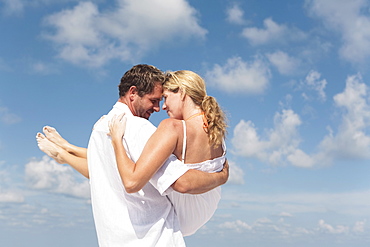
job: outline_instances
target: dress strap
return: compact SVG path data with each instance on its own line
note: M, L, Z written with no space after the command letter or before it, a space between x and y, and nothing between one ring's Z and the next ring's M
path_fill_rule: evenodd
M209 125L204 113L205 112L201 112L197 113L191 116L184 121L187 121L195 117L200 116L202 115L203 123L203 127L206 132L207 132Z
M186 144L186 124L184 120L182 120L183 126L183 141L182 156L182 160L180 160L184 163L185 158Z
M203 115L204 115L204 112L200 112L195 114L194 114L188 118L187 117L186 121L198 116Z

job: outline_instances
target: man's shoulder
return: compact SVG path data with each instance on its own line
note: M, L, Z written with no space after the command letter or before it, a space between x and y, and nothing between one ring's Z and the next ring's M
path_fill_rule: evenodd
M130 115L132 116L127 116L127 124L133 125L131 126L136 128L144 126L151 127L155 128L155 127L150 121L146 119L141 117L134 116Z
M113 109L107 114L111 117L107 119L109 119L115 115L119 115L123 113L127 113L125 115L127 118L127 125L130 125L138 127L147 126L148 128L151 127L155 127L151 122L144 118L134 116L130 110L127 105L121 102L116 102L116 103L113 107Z
M140 117L132 116L128 116L126 126L125 137L137 140L142 139L146 140L155 132L157 128L148 120Z

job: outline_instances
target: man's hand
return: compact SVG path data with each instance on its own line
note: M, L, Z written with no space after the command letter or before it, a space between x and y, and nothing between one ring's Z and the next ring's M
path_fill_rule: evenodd
M229 175L229 166L227 158L224 164L223 169L219 172L224 175L223 178L224 176L224 181L223 185L224 184L227 182Z
M176 181L172 184L172 188L176 191L182 193L195 194L199 194L207 192L217 187L226 183L228 179L229 175L229 168L228 161L226 160L223 168L220 172L210 173L192 169L189 170Z

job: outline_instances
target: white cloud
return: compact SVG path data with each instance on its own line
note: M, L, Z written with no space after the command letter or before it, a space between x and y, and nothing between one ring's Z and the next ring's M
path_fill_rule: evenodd
M307 90L317 92L318 97L321 101L325 101L326 99L325 88L328 82L324 79L321 80L321 75L318 71L311 70L306 77L305 80L301 82L302 91L303 89L306 92L301 95L306 99L310 99Z
M234 230L239 233L244 231L246 230L250 230L253 228L246 223L240 220L236 220L236 221L229 222L225 222L219 225L219 228L226 229L230 229Z
M247 193L246 191L238 192L226 186L224 186L222 198L225 206L228 203L233 210L232 203L238 205L239 210L251 213L253 215L260 215L268 212L273 215L279 215L282 211L286 215L294 215L294 220L307 214L308 216L323 214L329 212L341 215L345 215L352 219L360 217L369 218L370 216L370 211L368 210L370 203L370 190L348 192L328 193L303 192L295 193L278 193L274 192L262 194L260 193Z
M320 150L319 156L324 157L329 157L330 159L355 158L370 159L370 136L366 134L370 126L370 106L369 102L370 98L368 86L362 81L361 75L356 75L347 77L346 86L343 92L338 94L334 97L334 101L337 107L341 109L343 114L337 133L330 132L322 141L319 146Z
M254 45L259 45L268 43L274 41L283 37L287 30L286 26L283 25L279 25L276 23L270 18L264 20L264 25L265 29L259 29L254 27L250 28L245 28L242 33L243 36L248 39L251 44Z
M25 4L22 0L1 0L0 2L3 2L3 8L2 10L3 14L8 15L17 15L22 14L24 10Z
M315 164L316 166L316 162L314 158L307 154L303 151L301 149L297 148L292 153L287 156L287 159L292 165L305 168L309 168L314 166Z
M227 16L227 21L234 24L243 24L247 21L244 20L244 14L243 10L238 6L240 5L235 4L234 5L230 7L226 10Z
M73 2L77 2L80 0L31 0L33 1L27 0L0 0L0 3L3 2L3 7L1 10L4 15L9 16L19 16L23 14L26 10L27 8L32 7L38 7L46 5L60 3ZM90 0L90 2L97 2L100 0Z
M244 173L242 169L240 167L235 164L235 162L228 161L229 163L230 168L229 169L229 178L227 183L238 184L244 184Z
M27 183L30 188L42 190L46 190L67 195L84 198L90 198L90 193L88 180L81 182L78 181L76 176L78 175L71 167L67 166L61 165L52 160L47 156L43 156L42 160L33 160L26 164L25 169L25 174Z
M239 234L241 233L246 234L252 234L255 236L266 236L267 231L269 233L269 237L275 238L279 236L280 237L291 237L299 235L299 236L311 234L312 231L310 231L304 228L290 225L284 223L284 221L279 220L276 222L270 219L265 217L266 218L259 218L251 224L249 224L241 220L229 221L219 224L217 228L221 228L224 230L230 230L235 232Z
M206 80L208 85L214 86L219 88L227 92L234 92L250 94L259 94L263 93L268 86L269 82L270 75L270 71L267 65L260 57L256 57L253 61L249 62L250 63L244 61L239 57L234 57L227 60L226 64L222 66L217 64L214 65L213 69L206 73Z
M330 31L335 30L342 36L342 46L339 52L342 57L350 62L359 63L363 63L370 55L370 18L368 14L369 2L364 0L355 0L351 1L343 0L328 0L324 1L314 0L306 0L306 5L312 15L320 18Z
M334 227L329 224L325 223L325 221L321 219L318 224L319 229L325 232L327 232L333 234L339 234L348 233L349 231L349 227L347 226L338 225L335 227Z
M232 139L233 146L236 154L246 157L252 157L273 165L289 163L295 166L308 168L319 165L322 166L332 164L333 160L348 159L370 159L370 136L368 133L370 125L370 98L369 89L363 81L361 75L354 75L347 78L346 83L346 87L343 92L334 96L334 102L342 115L339 121L337 134L328 126L329 132L316 147L317 153L308 154L299 148L300 140L298 129L301 123L300 117L291 110L285 110L281 113L276 113L273 128L265 131L268 134L263 138L258 134L257 129L251 121L247 121L241 120L234 130L234 136ZM320 98L325 100L326 96L324 90L326 84L326 80L321 80L319 72L311 71L304 82L304 87L317 91Z
M353 232L358 233L362 233L366 230L365 229L366 220L362 221L357 221L352 229Z
M31 65L31 70L36 73L45 75L52 74L57 72L57 70L53 65L44 63L42 62L32 62Z
M251 121L246 122L242 120L238 123L234 130L234 135L232 139L232 143L236 154L247 157L253 157L274 165L283 164L287 161L291 161L290 155L296 154L300 139L298 133L298 128L301 124L301 121L298 115L289 109L290 110L283 110L282 113L276 113L274 119L274 128L266 131L267 135L264 139L258 135L257 130ZM301 165L297 164L293 163L293 165Z
M6 166L6 162L0 160L0 202L7 203L20 203L24 202L24 197L23 192L16 188L17 186L13 179L11 168L14 168L12 167Z
M255 28L257 27L245 28L242 32L242 36L244 37L249 41L251 45L262 45L272 43L277 43L281 42L283 43L289 40L294 41L301 40L305 38L306 36L303 32L299 30L294 28L290 28L282 24L280 25L272 20L272 18L268 18L264 20L264 29Z
M141 57L144 53L156 48L166 42L184 40L188 39L192 37L203 39L208 32L198 24L197 13L185 0L147 0L139 1L117 0L117 4L113 11L107 10L100 11L97 5L90 2L81 2L72 9L68 9L52 15L45 18L44 23L54 31L45 32L44 37L53 42L58 49L60 58L75 64L93 67L99 67L104 65L112 59L119 59L123 61L132 61Z
M333 226L327 223L321 218L316 226L309 227L307 226L303 228L295 224L295 225L288 224L281 220L275 221L268 218L259 218L251 224L241 220L227 221L218 225L218 227L225 231L227 230L235 232L238 234L242 233L245 234L245 237L251 237L247 235L252 233L254 237L258 236L262 236L266 237L268 232L268 236L276 240L281 240L281 238L289 239L289 242L295 239L302 241L302 237L308 237L312 238L312 236L318 237L322 237L323 234L327 236L331 235L335 235L336 237L349 235L353 237L355 233L363 233L363 228L364 222L356 222L354 226L360 225L360 231L356 232L355 228L352 228L348 225L339 225Z
M289 213L285 212L282 212L278 215L281 217L290 217L288 218L293 217L293 215Z
M294 74L297 70L300 64L300 60L296 58L290 56L286 53L281 51L277 51L273 53L267 53L266 55L270 62L271 63L278 69L279 73L285 75L289 75Z
M0 202L12 202L19 203L24 202L24 197L21 193L13 191L5 191L1 190L0 193Z
M1 106L0 107L0 122L2 122L6 124L15 124L21 121L22 121L21 117L11 112L10 111L7 107Z
M255 155L261 154L264 148L264 145L262 141L260 141L260 138L254 125L251 121L247 121L241 120L236 126L234 129L234 136L232 140L233 145L236 150L237 153L247 157L251 157Z

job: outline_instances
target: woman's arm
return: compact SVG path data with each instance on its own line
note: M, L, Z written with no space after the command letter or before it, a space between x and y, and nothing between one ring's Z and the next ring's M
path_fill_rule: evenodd
M122 142L122 138L125 129L126 119L122 114L112 120L109 125L110 129L110 134L112 138L112 142L116 157L117 165L121 178L127 192L132 193L136 192L143 188L145 185L164 163L173 152L177 144L178 134L181 130L178 129L179 124L172 119L166 119L161 122L157 129L147 142L141 155L136 164L128 157Z
M110 134L112 138L112 142L116 157L117 166L123 183L127 192L132 193L139 191L152 177L174 151L176 147L178 139L178 135L182 130L182 125L171 119L167 119L162 121L154 133L147 142L141 155L136 164L128 157L122 142L122 137L124 134L126 122L126 118L121 115L111 120L110 127ZM197 170L191 169L184 174L172 184L172 188L180 193L199 194L204 193L217 187L223 184L228 180L229 172L228 162L226 161L222 172L210 173Z

